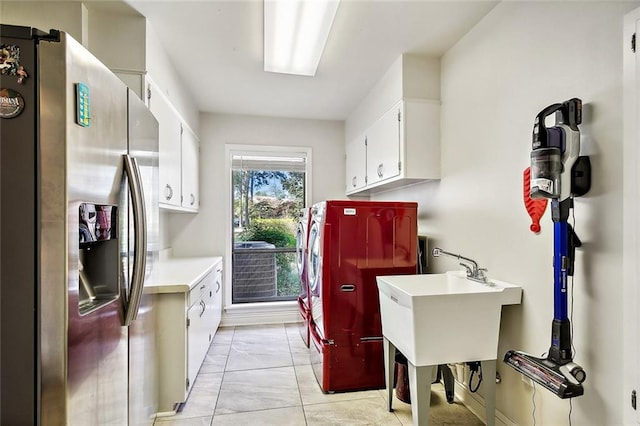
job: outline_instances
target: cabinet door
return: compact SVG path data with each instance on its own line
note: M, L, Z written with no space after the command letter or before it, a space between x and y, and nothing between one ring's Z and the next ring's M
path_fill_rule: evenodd
M199 142L194 133L190 130L188 126L182 125L182 195L181 206L190 209L197 210L199 206L199 182L198 178L199 172Z
M211 316L211 312L207 312L207 303L208 291L191 306L188 312L188 323L187 334L188 348L187 369L188 375L189 391L192 386L209 348L211 336L210 329L210 321L206 320Z
M362 135L346 144L346 193L348 194L360 190L366 186L366 154L366 135Z
M370 127L367 133L367 184L370 185L386 180L399 175L400 171L400 149L401 127L400 123L401 111L401 103L399 103L388 111Z
M212 336L214 335L217 330L221 321L222 303L222 263L221 263L215 267L213 284L212 293L213 296L211 301L212 305Z
M154 307L156 322L156 340L159 362L158 370L159 382L159 401L158 412L172 411L177 403L185 402L192 382L187 388L186 383L188 379L187 359L188 351L188 332L190 327L187 321L188 310L187 295L182 292L158 294Z
M150 81L149 86L150 95L149 102L149 109L153 113L159 124L159 200L161 205L180 206L181 178L181 154L180 143L181 121L177 113L173 107L157 85Z

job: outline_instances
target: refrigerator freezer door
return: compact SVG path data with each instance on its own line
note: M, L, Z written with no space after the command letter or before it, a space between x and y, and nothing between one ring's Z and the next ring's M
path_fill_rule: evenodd
M20 85L15 75L0 73L0 88L12 90L21 94L25 107L21 114L11 119L0 118L0 234L0 330L0 424L35 423L37 406L33 384L37 379L37 369L34 356L37 346L35 335L38 326L36 317L33 313L37 308L37 293L35 284L38 278L38 270L34 253L37 248L38 231L33 225L37 220L37 176L34 169L37 154L35 118L36 92L35 77L28 78ZM15 37L3 26L0 30L0 44L20 49L20 66L27 70L34 70L36 62L36 44L28 35Z

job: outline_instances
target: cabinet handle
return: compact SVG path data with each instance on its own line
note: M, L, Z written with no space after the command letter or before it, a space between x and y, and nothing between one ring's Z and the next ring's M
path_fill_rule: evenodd
M205 302L201 300L200 303L202 309L199 316L202 317L204 315L206 308L206 304Z
M173 196L173 191L172 187L168 184L166 184L165 191L165 197L167 201L171 200L171 199Z
M195 203L195 197L193 193L191 193L190 196L190 204L192 207Z
M218 293L219 292L221 287L221 283L219 281L217 282L216 283L217 287L216 288L216 293Z
M377 169L377 173L378 177L382 178L384 175L384 167L383 163L380 163Z
M351 182L353 187L356 187L356 183L357 177L355 176L353 177Z
M200 288L200 290L203 290L206 286L204 283Z

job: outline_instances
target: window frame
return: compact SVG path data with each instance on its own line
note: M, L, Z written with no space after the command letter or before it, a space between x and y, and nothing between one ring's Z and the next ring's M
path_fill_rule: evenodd
M262 321L269 320L264 318L264 314L279 318L282 315L286 315L297 310L297 301L260 302L250 303L232 303L232 277L233 211L232 206L233 200L232 187L233 155L255 155L292 157L304 155L306 159L305 176L305 188L304 205L309 206L312 199L311 193L312 185L312 147L296 146L225 144L225 184L224 188L225 194L225 256L224 260L225 268L225 274L223 298L223 309L225 313L252 314L260 314Z

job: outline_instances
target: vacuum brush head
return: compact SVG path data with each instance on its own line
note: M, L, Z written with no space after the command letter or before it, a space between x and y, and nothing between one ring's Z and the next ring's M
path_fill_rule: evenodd
M562 399L575 397L583 395L584 391L582 384L586 378L586 374L582 368L576 364L572 362L562 365L556 363L548 358L538 358L522 352L510 350L505 355L504 362L525 376L549 390Z

